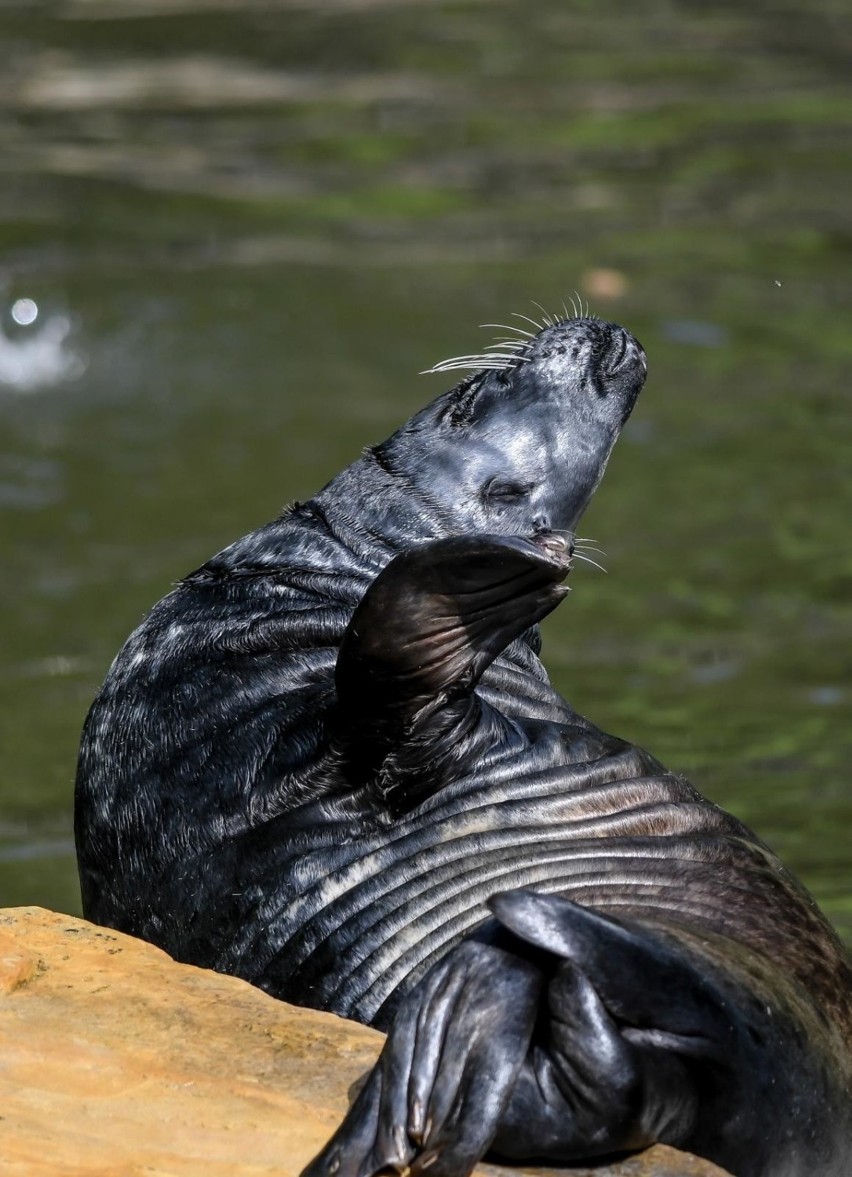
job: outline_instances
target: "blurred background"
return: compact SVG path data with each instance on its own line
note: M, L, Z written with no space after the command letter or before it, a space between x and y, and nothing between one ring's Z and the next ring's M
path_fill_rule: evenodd
M448 383L418 372L446 356L477 351L497 333L477 325L558 308L574 293L636 333L649 354L650 380L581 529L605 548L608 574L579 566L570 599L546 625L544 657L561 692L600 725L644 746L754 826L804 879L844 935L852 942L852 549L851 243L852 17L846 0L744 4L736 0L455 0L281 0L71 0L0 4L0 586L0 905L32 903L78 912L71 800L77 743L85 712L121 641L174 580L296 497L304 498Z

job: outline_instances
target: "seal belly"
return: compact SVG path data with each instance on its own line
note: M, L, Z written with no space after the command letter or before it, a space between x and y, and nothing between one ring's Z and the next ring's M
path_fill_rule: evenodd
M351 840L338 852L344 861L318 878L308 850L302 872L311 882L288 907L263 912L265 925L290 929L292 933L282 944L254 942L251 950L261 985L289 997L367 1022L385 1023L389 1014L378 1014L397 990L405 994L437 957L489 917L484 902L496 892L516 887L533 887L605 910L679 917L687 923L711 928L729 918L728 908L720 912L713 898L714 872L724 860L727 887L752 896L761 873L773 877L766 853L743 837L743 827L730 816L703 801L688 783L670 774L647 775L652 759L634 747L624 746L572 767L564 765L567 730L548 725L538 744L485 765L392 826ZM600 736L598 751L613 740ZM759 924L765 913L755 911L751 917Z

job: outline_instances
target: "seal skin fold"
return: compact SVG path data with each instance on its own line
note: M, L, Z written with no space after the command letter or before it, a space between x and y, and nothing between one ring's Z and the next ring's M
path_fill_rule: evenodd
M579 1160L665 1142L707 1157L741 1177L845 1177L852 1169L852 961L811 898L755 835L641 750L600 731L554 692L539 659L538 623L564 596L576 528L645 378L643 350L623 328L585 317L555 322L487 362L346 469L314 497L220 552L159 603L121 649L86 720L77 777L76 831L84 910L89 919L151 940L180 960L240 975L276 996L390 1029L382 1056L337 1135L306 1171L308 1177L368 1177L389 1170L463 1177L487 1150L505 1158Z

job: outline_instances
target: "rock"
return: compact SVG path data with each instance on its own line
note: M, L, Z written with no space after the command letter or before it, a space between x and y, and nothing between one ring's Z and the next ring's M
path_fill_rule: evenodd
M151 945L71 917L34 908L0 909L0 1172L11 1177L295 1177L337 1125L347 1105L347 1090L373 1062L383 1041L380 1033L334 1016L288 1006L237 979L177 963ZM596 1177L725 1177L715 1166L659 1146L629 1160L593 1172ZM520 1171L484 1164L477 1173L506 1177ZM589 1170L571 1170L575 1177L592 1177Z

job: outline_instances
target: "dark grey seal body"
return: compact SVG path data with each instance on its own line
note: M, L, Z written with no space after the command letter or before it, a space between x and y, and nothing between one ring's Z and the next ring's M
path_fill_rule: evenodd
M583 317L550 324L478 370L339 475L320 494L218 554L158 604L119 654L85 724L78 776L76 822L84 911L90 919L148 938L180 959L242 975L277 996L391 1028L382 1058L338 1135L309 1169L311 1176L364 1177L389 1169L461 1177L489 1147L504 1157L580 1160L662 1141L705 1155L741 1177L842 1177L852 1166L852 964L812 900L752 833L642 751L596 729L554 692L538 659L537 623L563 598L576 526L644 380L644 353L616 326Z

